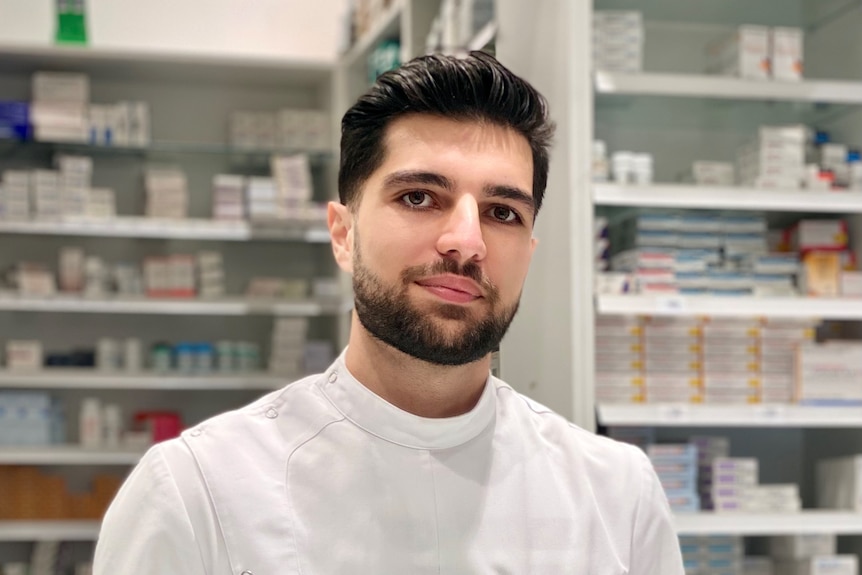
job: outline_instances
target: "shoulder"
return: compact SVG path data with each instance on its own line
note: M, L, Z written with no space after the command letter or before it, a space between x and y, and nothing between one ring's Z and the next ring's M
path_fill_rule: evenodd
M622 475L626 472L642 473L651 471L651 464L643 451L635 446L601 436L577 426L546 406L516 391L503 381L492 378L497 391L498 415L503 426L517 425L526 438L533 441L550 457L564 464L577 464L580 472L606 480Z

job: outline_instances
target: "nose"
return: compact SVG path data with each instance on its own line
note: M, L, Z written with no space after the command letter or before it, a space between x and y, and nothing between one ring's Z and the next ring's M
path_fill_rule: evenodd
M445 226L438 240L437 251L443 255L456 258L461 264L471 260L480 261L485 258L487 252L484 240L478 204L473 196L465 193L454 205L445 221Z

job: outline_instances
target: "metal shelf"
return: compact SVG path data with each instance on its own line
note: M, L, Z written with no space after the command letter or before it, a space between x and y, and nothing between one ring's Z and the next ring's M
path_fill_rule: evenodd
M756 100L845 104L862 104L862 82L804 80L799 82L785 82L770 80L759 81L731 77L687 74L641 73L621 73L597 71L594 80L595 90L600 95L646 95L737 100Z
M107 219L65 218L60 220L37 220L20 222L0 221L0 234L112 237L154 239L216 240L225 241L276 240L291 240L312 243L325 243L330 241L328 230L324 224L304 222L281 222L277 224L260 225L245 221L225 221L201 219L176 220L125 216Z
M808 406L792 404L726 405L691 404L683 403L629 404L604 403L598 405L598 418L602 425L611 426L692 427L782 427L805 428L862 428L862 407L851 406L843 407Z
M638 186L598 183L593 185L593 197L595 205L616 206L631 206L661 208L753 210L792 212L847 213L862 213L862 192L856 191L843 192L786 190L766 190L751 188L721 187L708 187L668 184L644 186Z
M286 155L303 154L307 155L311 164L321 164L331 159L333 155L330 151L298 149L247 149L220 143L156 141L144 146L98 145L81 142L67 142L4 140L0 142L0 151L19 148L38 149L74 154L80 154L100 156L135 157L159 157L183 155L202 156L224 156L237 165L246 164L265 165L274 154Z
M800 513L759 514L733 513L720 514L708 512L690 513L679 513L675 515L674 522L678 535L716 535L723 534L753 536L808 534L822 534L855 535L862 534L862 513L827 510L805 510Z
M779 297L686 296L676 295L657 296L635 295L598 295L596 301L598 314L606 315L706 316L721 317L819 318L825 320L862 320L862 307L857 300L847 298Z
M103 371L90 368L69 369L57 368L47 368L39 370L29 371L0 370L0 388L31 389L91 389L154 390L275 390L292 381L299 379L302 375L281 374L276 375L263 372L228 374L219 374L215 373L195 375L172 373L161 374L146 372L132 373Z
M150 299L142 297L119 297L107 299L88 299L80 297L65 296L43 297L22 297L15 294L0 294L0 311L92 313L182 315L233 316L264 315L310 317L338 313L349 310L351 304L337 300L253 300L240 298L210 299Z
M140 450L96 448L89 449L74 445L52 445L48 446L0 446L0 465L135 465L144 453Z
M13 542L46 541L95 541L98 537L100 526L100 521L76 520L9 520L0 522L0 541Z
M28 74L37 70L56 69L85 73L96 78L147 80L161 82L175 81L184 83L201 82L272 86L316 87L330 81L335 66L329 61L289 59L277 57L247 56L226 56L199 54L183 54L164 51L118 49L89 46L44 46L0 44L0 73Z

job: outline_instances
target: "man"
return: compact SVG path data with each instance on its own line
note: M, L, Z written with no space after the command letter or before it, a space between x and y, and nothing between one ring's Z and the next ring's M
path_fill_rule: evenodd
M489 375L490 356L513 319L536 240L531 235L547 181L549 141L552 131L543 97L485 53L472 53L468 58L423 57L383 76L343 117L338 202L329 205L328 223L338 266L352 275L356 302L348 348L324 374L305 378L242 409L218 416L149 451L129 478L105 517L95 559L96 575L169 574L402 574L533 573L592 575L682 575L682 565L664 494L646 456L635 448L587 433Z

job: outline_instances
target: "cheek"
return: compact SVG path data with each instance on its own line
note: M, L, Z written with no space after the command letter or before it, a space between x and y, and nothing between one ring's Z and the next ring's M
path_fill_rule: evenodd
M496 271L496 281L500 290L505 293L510 294L515 294L520 292L526 277L530 262L531 256L531 251L529 246L523 248L519 247L510 249L500 253L493 266Z

